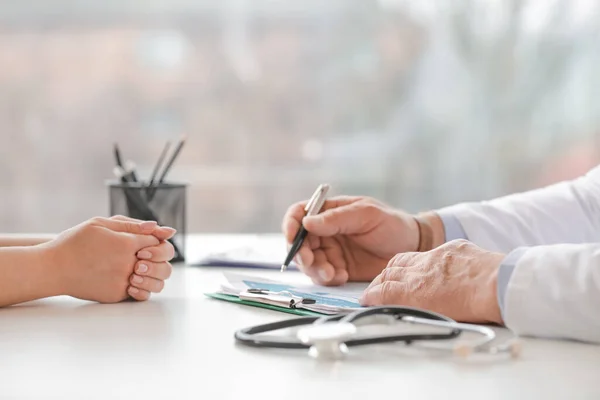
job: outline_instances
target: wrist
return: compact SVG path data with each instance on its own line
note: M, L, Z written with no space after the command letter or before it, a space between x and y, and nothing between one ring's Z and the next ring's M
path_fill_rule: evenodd
M412 217L416 223L418 237L416 251L423 252L434 249L445 243L445 236L444 225L442 220L436 212L426 212L424 213L420 213Z
M498 301L498 274L501 264L506 255L499 253L489 253L483 262L482 269L481 279L474 288L476 294L475 298L474 305L479 305L479 309L476 314L479 320L491 323L495 323L501 325L503 321L500 308Z
M68 294L67 286L68 274L65 270L65 265L58 256L58 249L53 245L53 241L35 246L35 251L38 264L41 267L40 274L43 277L45 289L48 293L45 296L56 296Z

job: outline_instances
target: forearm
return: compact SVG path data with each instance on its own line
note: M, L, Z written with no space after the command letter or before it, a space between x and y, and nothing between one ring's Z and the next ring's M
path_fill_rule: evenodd
M11 305L60 294L59 278L50 260L46 259L44 248L36 246L34 247L16 247L0 248L0 307Z
M560 244L556 245L517 249L514 253L522 253L515 261L514 268L509 275L505 293L501 297L504 323L518 334L553 338L572 339L600 343L600 312L598 306L600 302L600 244Z
M454 218L458 219L467 239L484 248L494 251L507 253L520 246L534 246L564 243L587 243L596 241L600 234L600 169L597 168L585 176L574 181L564 182L540 189L476 203L464 203L438 210L439 214L445 218Z
M0 235L0 247L16 247L33 246L46 243L54 237L50 235L44 236L19 235Z

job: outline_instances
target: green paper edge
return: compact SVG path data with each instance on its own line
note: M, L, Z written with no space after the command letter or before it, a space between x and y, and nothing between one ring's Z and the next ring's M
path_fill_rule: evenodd
M320 316L324 315L324 314L308 310L300 309L293 309L284 307L280 307L268 304L257 302L239 299L237 296L218 293L204 293L207 297L211 298L254 307L267 309L280 312L303 316Z

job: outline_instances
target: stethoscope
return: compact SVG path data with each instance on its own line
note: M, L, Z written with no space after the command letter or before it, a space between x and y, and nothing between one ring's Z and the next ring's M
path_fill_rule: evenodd
M408 345L417 342L441 341L455 339L465 332L477 333L481 338L466 343L456 344L447 348L459 356L466 357L474 353L497 354L507 354L514 358L520 355L520 343L515 339L501 345L491 345L496 338L496 332L488 327L458 322L441 314L417 308L384 306L366 308L344 314L338 314L329 316L299 317L242 329L235 332L235 338L238 343L248 346L262 348L295 349L309 350L309 355L316 358L340 359L347 355L350 347L397 342L403 342ZM444 328L447 332L435 333L410 333L363 337L356 337L359 326L370 320L372 324L374 318L377 323L394 323L401 322L429 327ZM300 326L295 336L285 336L263 335L267 333Z

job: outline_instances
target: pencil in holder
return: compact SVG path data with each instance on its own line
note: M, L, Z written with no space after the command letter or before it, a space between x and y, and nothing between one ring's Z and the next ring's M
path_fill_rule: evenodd
M135 183L109 182L110 216L122 215L145 221L156 221L159 225L172 227L177 230L175 236L169 240L175 249L175 256L171 262L185 262L186 211L187 185L180 183L162 183L150 186L143 183Z

